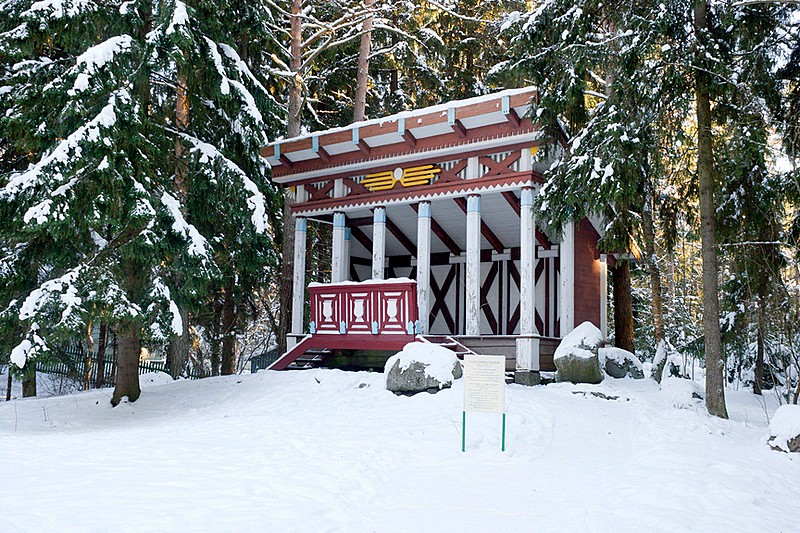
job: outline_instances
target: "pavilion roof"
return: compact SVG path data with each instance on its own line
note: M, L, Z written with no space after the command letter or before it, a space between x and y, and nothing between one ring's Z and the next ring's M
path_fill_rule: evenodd
M273 168L273 179L279 183L289 183L321 176L334 170L336 174L351 171L369 170L372 166L392 164L414 159L423 153L428 157L461 153L478 148L501 147L505 144L536 141L541 134L530 118L531 101L537 93L534 87L524 87L404 112L389 116L355 123L347 126L311 133L288 139L277 140L261 148L260 153Z

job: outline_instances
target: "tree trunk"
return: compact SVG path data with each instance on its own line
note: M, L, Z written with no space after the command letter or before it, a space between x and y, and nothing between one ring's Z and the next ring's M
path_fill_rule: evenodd
M655 344L656 346L665 339L665 333L663 319L663 304L662 295L661 276L656 257L655 242L655 228L651 210L648 204L643 211L642 221L648 270L650 278L651 298L651 307L653 319Z
M762 274L759 284L757 327L757 355L755 364L753 392L761 396L763 388L764 359L765 351L766 306L767 281L766 277Z
M10 362L7 368L8 372L7 381L7 387L5 400L10 402L11 396L11 391L13 383L13 380L11 372L11 367Z
M85 372L84 379L85 381L84 386L84 390L89 390L91 387L91 380L93 360L94 350L94 341L92 335L93 326L92 321L89 321L86 332L87 336L87 346Z
M188 310L185 305L180 305L179 309L182 325L181 335L175 335L170 341L167 352L167 361L171 377L175 379L182 375L189 357L190 341L188 323L189 317ZM175 168L174 183L176 191L183 200L187 197L188 189L188 165L186 148L180 136L175 137ZM182 131L188 127L190 118L190 104L188 96L188 84L185 75L178 73L175 107L177 130ZM179 273L174 276L175 287L181 286L183 276ZM176 260L180 260L179 256Z
M111 402L113 406L118 405L125 396L131 402L136 401L141 393L138 370L141 349L140 342L140 327L138 318L133 318L120 325L120 336L118 342L119 347L118 354L116 383Z
M284 353L287 347L286 338L290 328L291 320L291 305L293 281L294 227L291 210L289 206L291 199L290 189L286 188L284 192L281 275L279 297L279 327L276 333L277 348L279 353ZM300 115L302 99L302 78L303 74L300 70L302 62L302 31L300 14L302 9L303 0L292 0L290 32L290 70L295 73L289 85L287 137L291 138L300 135Z
M111 402L114 407L121 402L123 397L127 397L130 402L136 401L141 393L138 370L139 360L141 349L140 341L141 329L141 318L137 316L124 320L119 327L117 371L116 382ZM126 290L131 301L139 301L138 297L141 292L141 272L132 261L123 259Z
M104 386L105 370L105 355L107 343L107 324L101 322L99 328L97 354L96 358L97 372L95 383L95 388L101 388Z
M221 355L221 375L231 375L235 373L235 336L234 332L235 318L235 308L233 294L233 287L230 285L224 289L224 299L222 315L222 333L223 337Z
M30 397L35 397L37 394L36 371L36 362L32 360L29 360L26 365L26 369L25 376L22 382L22 394L23 398Z
M363 121L366 117L366 99L369 75L369 59L371 48L371 35L373 24L373 16L371 12L368 17L363 21L362 30L357 67L356 90L354 102L354 122L358 122ZM371 11L373 6L374 0L364 0L364 8Z
M697 170L699 189L703 276L703 316L705 343L706 377L706 404L709 414L723 418L728 418L724 390L724 378L725 364L722 348L719 319L718 274L715 234L715 207L713 195L714 184L713 167L712 122L709 91L711 83L710 76L700 65L696 65L695 71L696 93L696 110L698 137L697 154ZM694 0L694 32L700 48L696 51L698 60L705 52L702 45L708 41L707 35L708 29L706 0Z
M612 278L614 306L615 346L634 353L634 326L632 308L630 263L628 259L617 258L615 266L612 270Z

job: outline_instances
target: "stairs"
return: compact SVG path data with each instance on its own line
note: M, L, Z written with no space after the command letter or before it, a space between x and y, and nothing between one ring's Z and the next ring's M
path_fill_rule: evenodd
M452 337L448 336L429 336L431 335L423 336L421 335L417 337L424 342L432 344L436 344L455 352L458 358L463 360L464 355L478 355L478 354Z
M395 334L387 335L341 334L318 334L306 336L296 345L281 356L266 369L271 370L298 369L316 368L322 365L331 355L342 350L375 350L393 352L401 350L404 345L415 340L414 335L399 335Z
M312 348L307 351L285 366L284 369L289 370L296 370L317 368L321 367L328 358L334 354L334 350Z

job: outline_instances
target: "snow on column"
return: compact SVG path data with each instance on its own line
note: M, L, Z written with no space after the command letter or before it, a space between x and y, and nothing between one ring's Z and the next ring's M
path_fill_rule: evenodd
M481 237L480 228L481 224L480 201L480 195L469 195L467 203L466 274L465 286L466 292L465 302L466 306L465 319L465 335L480 335L480 257Z
M603 341L607 341L608 322L607 307L607 292L608 288L607 283L607 254L601 254L600 257L600 328L602 335Z
M336 212L333 218L332 255L332 283L347 281L347 275L345 255L345 217L344 213Z
M297 217L295 221L294 267L293 276L292 321L291 332L294 334L302 334L304 323L305 289L306 251L307 221L305 217ZM295 338L291 337L287 339L287 345L288 349L293 348L296 342Z
M431 206L430 202L421 202L418 207L417 244L417 295L419 326L419 333L424 335L428 333L429 323L430 266L431 236Z
M516 367L517 371L539 370L539 347L538 338L533 338L537 333L535 318L536 301L535 286L536 249L535 226L535 215L533 206L534 192L532 188L523 188L521 192L520 216L520 337L517 341L517 350Z
M386 216L384 207L378 207L374 209L373 218L373 239L372 262L372 279L384 279L385 249Z
M561 285L560 289L560 312L559 316L560 326L560 335L562 338L574 329L574 275L575 243L574 239L575 229L573 222L569 222L564 226L561 243L559 248L560 274Z

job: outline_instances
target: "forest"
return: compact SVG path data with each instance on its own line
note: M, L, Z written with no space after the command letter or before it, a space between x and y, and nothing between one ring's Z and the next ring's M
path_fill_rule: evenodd
M93 354L91 364L102 369L114 346L116 385L112 403L140 396L137 367L142 349L164 356L173 377L240 373L250 357L285 348L292 233L282 189L275 185L258 149L274 140L509 88L535 86L539 93L532 112L549 137L566 139L537 199L540 224L555 229L592 213L606 222L602 248L618 258L609 276L614 344L678 376L692 377L696 367L706 370L706 404L710 414L727 418L724 388L745 388L796 404L800 395L800 8L796 1L443 0L384 3L379 0L222 0L0 0L0 333L0 359L23 384L23 395L36 395L36 367L64 357L64 347L79 345ZM308 278L324 282L330 278L330 228L311 224Z

